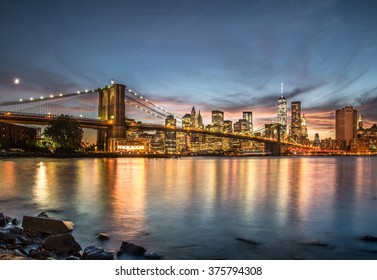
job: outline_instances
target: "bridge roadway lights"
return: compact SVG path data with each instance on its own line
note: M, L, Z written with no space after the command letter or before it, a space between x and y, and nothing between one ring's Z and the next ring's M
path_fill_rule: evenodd
M108 139L113 138L125 138L126 134L125 113L125 92L126 86L121 84L111 84L113 85L98 90L99 95L98 118L103 121L107 121L112 123L113 125L106 130L98 130L97 139L97 145L98 149L104 151L108 150Z

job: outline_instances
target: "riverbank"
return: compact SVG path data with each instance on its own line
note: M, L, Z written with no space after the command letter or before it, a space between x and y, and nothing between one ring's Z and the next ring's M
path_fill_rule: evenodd
M142 153L138 154L118 153L102 152L89 152L67 153L40 153L22 152L17 153L1 153L0 158L17 158L21 157L30 158L36 157L55 158L178 158L183 155L177 154L146 154Z
M137 154L122 153L96 152L84 152L64 154L60 153L34 153L24 152L22 153L15 153L1 154L0 158L34 158L38 157L49 158L177 158L200 157L208 157L231 158L261 158L275 156L270 154L235 154L231 155L223 154L191 154L187 155L179 154L153 154L155 153L147 154L143 153ZM377 156L377 154L369 154L371 153L363 154L358 153L330 154L314 153L310 154L304 153L306 154L283 154L278 157L343 157L347 156L351 157L370 156Z
M39 260L106 260L122 259L126 255L140 259L157 259L161 258L158 254L149 252L144 248L127 241L122 242L119 249L116 254L111 251L107 251L98 246L90 245L84 248L77 242L71 232L74 230L74 225L71 221L56 220L49 217L46 212L41 212L37 217L24 216L21 222L16 218L13 219L0 213L0 260L26 260L30 259ZM105 241L111 238L107 235L99 232L97 239Z

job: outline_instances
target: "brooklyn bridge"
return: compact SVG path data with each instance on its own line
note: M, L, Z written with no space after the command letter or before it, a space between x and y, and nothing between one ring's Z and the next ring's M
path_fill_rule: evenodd
M62 114L71 116L84 128L97 129L97 146L99 151L117 152L121 151L122 143L132 140L136 140L141 132L152 132L159 133L167 138L166 143L174 139L174 149L169 149L166 144L163 152L191 152L186 142L193 138L197 139L208 138L213 142L222 141L228 143L228 149L232 150L230 143L236 142L239 151L278 155L289 152L296 151L300 152L313 150L312 147L302 145L282 136L279 124L267 125L256 133L243 133L216 131L202 128L186 127L182 124L182 118L154 103L144 96L128 88L124 85L112 82L111 85L92 90L87 90L66 94L61 93L38 97L0 102L0 121L9 123L35 125L48 125L51 120ZM180 150L176 148L176 136L180 134L187 147ZM240 144L245 142L252 144L243 149ZM175 122L166 123L169 118Z

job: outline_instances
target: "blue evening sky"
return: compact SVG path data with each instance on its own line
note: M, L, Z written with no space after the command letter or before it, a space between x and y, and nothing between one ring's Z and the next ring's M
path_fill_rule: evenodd
M143 94L153 101L180 115L190 111L193 104L202 112L205 123L210 123L210 110L215 109L224 110L225 118L235 121L242 117L242 111L253 111L255 127L259 127L276 119L277 101L280 95L280 83L284 81L284 87L289 106L292 101L301 101L303 112L307 117L310 136L317 132L323 137L334 137L334 113L336 109L352 104L363 116L367 127L377 122L377 1L303 0L282 1L274 0L253 1L163 0L86 1L58 0L0 0L0 101L59 92L74 92L79 89L94 89L108 84L111 78ZM20 84L14 85L14 77L20 78Z

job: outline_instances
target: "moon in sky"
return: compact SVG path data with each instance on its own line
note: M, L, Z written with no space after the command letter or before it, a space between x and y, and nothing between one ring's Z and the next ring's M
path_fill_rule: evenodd
M19 84L20 80L17 78L15 78L14 82L15 84Z

